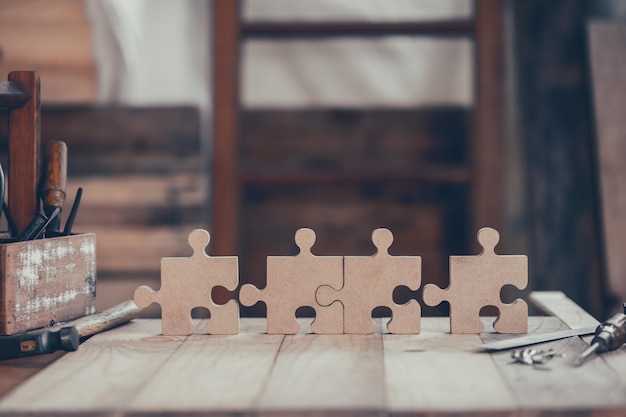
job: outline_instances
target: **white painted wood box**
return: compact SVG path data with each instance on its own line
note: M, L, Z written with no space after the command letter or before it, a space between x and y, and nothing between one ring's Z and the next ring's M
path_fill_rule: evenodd
M10 335L48 326L52 320L62 322L95 313L96 281L96 236L92 233L82 234L29 241L0 244L0 335Z

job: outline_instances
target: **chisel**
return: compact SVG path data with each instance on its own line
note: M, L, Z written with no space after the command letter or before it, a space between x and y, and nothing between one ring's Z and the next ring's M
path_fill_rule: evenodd
M41 197L45 214L49 218L57 206L61 211L66 198L67 172L67 147L65 143L61 141L53 140L48 143L45 150L45 165L43 181L41 192ZM59 233L61 217L60 213L52 220L45 230L54 233Z

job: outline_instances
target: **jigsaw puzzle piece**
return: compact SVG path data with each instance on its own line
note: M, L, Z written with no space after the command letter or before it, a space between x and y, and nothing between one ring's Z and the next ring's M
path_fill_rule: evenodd
M511 304L506 304L501 301L501 288L506 285L513 285L520 289L524 289L528 281L528 267L527 257L523 255L499 255L495 253L495 247L499 240L499 233L493 228L481 228L477 234L477 238L484 250L477 256L450 256L450 284L446 289L442 289L433 284L425 285L423 293L423 300L427 305L435 306L444 301L448 301L450 305L450 319L451 333L479 333L483 331L483 326L479 316L482 308L486 306L495 306L499 311L498 317L494 323L494 328L501 333L527 333L528 308L526 303L520 299Z
M140 286L135 290L134 297L134 302L138 307L145 308L149 306L153 303L161 304L162 334L170 336L179 335L188 335L193 333L196 326L191 319L190 310L185 306L175 306L164 307L161 292L163 289L156 291L147 286Z
M311 249L316 239L314 231L306 228L300 228L295 235L295 241L301 252L295 256L283 257L271 256L267 257L267 283L265 289L259 289L250 284L244 285L240 291L240 303L249 307L260 301L265 302L267 309L267 333L272 334L294 334L300 331L300 327L295 317L296 310L300 307L307 306L314 308L317 316L311 325L311 331L320 334L341 334L343 330L343 306L338 303L327 307L319 305L315 298L316 289L321 285L327 284L340 289L343 283L343 257L317 256L312 254Z
M406 286L416 291L421 283L421 257L393 257L389 255L388 250L393 241L393 234L387 229L376 229L372 234L372 241L378 249L376 255L364 257L354 257L348 256L344 258L344 285L339 291L327 285L321 286L317 289L316 298L320 305L328 305L339 300L344 307L344 333L361 334L375 333L376 324L371 318L373 309L379 306L387 306L392 312L392 318L388 325L387 330L392 333L413 334L420 333L421 308L416 300L411 300L407 303L402 305L396 304L393 300L393 292L397 286Z
M503 304L499 308L499 314L493 324L495 330L500 333L509 333L518 334L527 333L528 329L528 306L526 302L520 299L516 299L512 304Z
M281 299L284 295L281 289L268 284L265 289L260 290L255 286L251 284L246 284L241 287L239 296L241 304L245 306L252 306L261 301L266 304L267 329L267 334L295 334L299 331L300 326L295 317L295 312L298 307L293 306L292 300L285 298L281 303Z
M218 305L213 302L211 294L214 287L222 286L232 291L238 286L238 262L237 257L209 257L204 251L210 241L210 235L206 230L196 229L189 234L188 241L193 251L192 257L161 258L161 287L158 292L146 286L140 286L135 292L134 299L136 304L141 307L146 307L155 302L161 305L162 317L162 331L164 335L188 335L194 332L195 326L191 318L191 310L196 307L204 307L208 309L211 315L206 328L210 334L237 334L239 326L239 309L237 304L233 299L224 305Z

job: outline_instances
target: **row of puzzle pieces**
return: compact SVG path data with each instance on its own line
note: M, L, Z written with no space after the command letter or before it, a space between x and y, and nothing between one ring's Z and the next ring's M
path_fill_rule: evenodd
M296 310L303 306L312 307L317 313L310 330L317 334L372 333L377 329L371 315L373 309L380 306L388 306L393 314L386 329L391 333L415 334L420 332L421 309L416 299L400 305L393 302L393 290L400 285L415 291L421 286L421 256L392 256L387 252L393 241L393 234L388 229L376 229L372 234L372 240L378 251L373 256L316 256L310 251L316 240L314 230L303 228L296 231L295 240L300 250L298 255L285 257L271 256L267 257L267 284L263 290L249 284L241 286L239 297L242 305L251 306L262 300L267 306L267 332L271 334L295 334L300 328L295 316ZM425 304L435 306L446 300L450 305L450 324L452 333L480 333L484 328L478 316L483 306L496 306L500 312L493 326L499 333L527 333L528 306L521 298L510 304L502 303L500 295L503 285L513 285L522 290L528 284L527 257L523 255L499 255L494 252L499 239L498 231L490 228L478 230L477 238L484 251L476 256L450 256L450 286L445 290L431 284L424 286L423 297ZM216 285L233 291L239 286L238 257L209 257L205 251L211 239L208 231L197 229L189 234L189 243L193 250L192 257L166 258L161 259L161 289L157 292L144 285L136 289L134 299L137 306L146 307L154 302L161 304L163 335L187 335L193 333L195 327L191 319L191 310L196 307L206 307L211 313L205 330L211 334L237 334L239 329L239 307L235 299L219 306L212 301L211 292Z

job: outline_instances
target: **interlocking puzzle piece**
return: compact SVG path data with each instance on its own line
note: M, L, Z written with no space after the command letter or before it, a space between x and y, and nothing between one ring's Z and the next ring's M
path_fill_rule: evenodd
M294 334L298 332L300 327L295 317L295 312L299 307L306 306L314 308L317 316L311 326L312 332L320 334L339 334L343 332L343 311L340 303L322 307L316 302L315 294L318 287L325 284L340 288L343 282L343 258L334 256L316 256L311 253L311 249L317 237L312 229L302 228L295 233L295 241L300 250L299 255L288 257L268 256L267 261L267 283L265 288L261 290L250 284L243 285L240 291L240 303L249 307L260 301L264 301L267 308L267 333L272 334Z
M373 333L376 329L376 325L372 318L372 310L379 306L390 307L393 317L386 328L392 333L411 334L420 332L421 309L416 300L411 300L407 303L402 305L396 304L393 300L394 289L399 286L406 286L413 290L417 290L421 283L421 257L411 257L407 256L395 257L389 255L388 250L393 241L393 235L388 229L376 229L372 234L372 240L377 249L377 253L372 256L363 257L345 256L344 261L344 285L339 291L327 286L321 286L317 292L317 302L322 305L327 305L338 299L344 306L344 333Z
M135 303L140 307L146 307L155 302L161 304L162 316L162 329L163 335L188 335L194 332L195 326L191 318L191 310L196 307L204 307L209 310L211 316L206 327L206 331L211 334L237 334L239 327L239 306L235 300L231 300L223 305L218 305L213 302L211 292L215 286L222 286L229 290L235 290L238 285L238 257L210 257L204 251L210 241L210 235L206 230L196 229L189 234L188 241L193 250L193 255L189 257L170 257L161 259L161 289L156 291L144 285L136 289L134 296Z
M517 299L511 304L506 304L501 301L500 293L503 286L508 284L513 285L520 289L524 289L528 282L528 263L526 255L497 255L494 250L499 240L499 235L497 231L491 228L481 228L477 234L477 238L484 250L477 256L450 256L450 286L444 290L432 284L424 286L423 298L426 305L435 306L446 300L450 303L450 319L451 333L479 333L484 329L479 317L479 312L483 306L496 306L500 313L494 323L495 330L501 333L527 333L528 323L528 306L523 300Z

